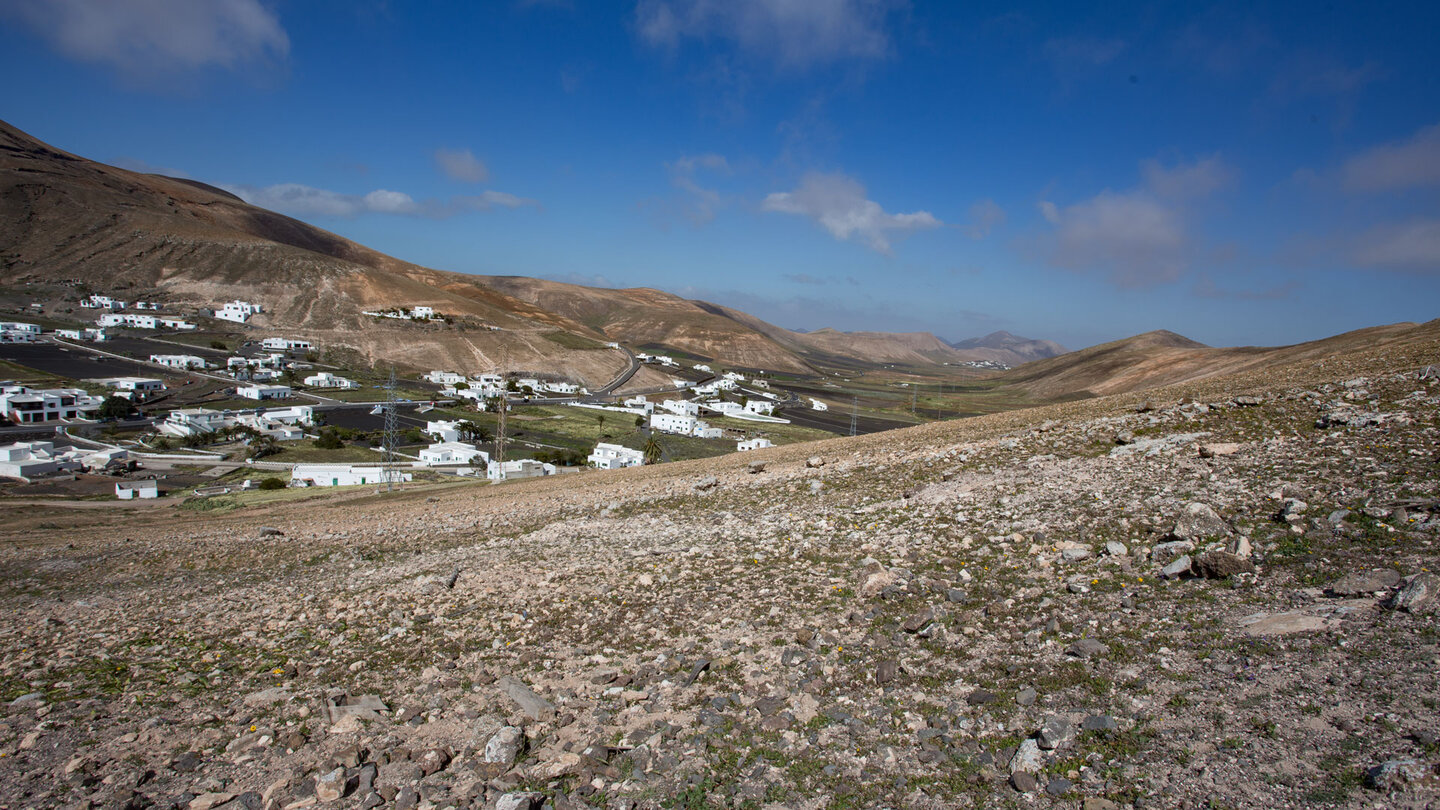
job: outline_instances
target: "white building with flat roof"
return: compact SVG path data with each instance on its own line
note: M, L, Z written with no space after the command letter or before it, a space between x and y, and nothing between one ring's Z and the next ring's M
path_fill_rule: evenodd
M119 482L115 483L115 493L117 498L122 500L137 499L154 499L159 497L158 483L154 480Z
M660 407L672 414L687 416L698 417L700 411L700 407L699 403L693 401L682 399L675 399L671 400L664 400L659 403Z
M13 385L0 388L0 415L18 424L39 424L66 420L91 418L103 402L103 398L90 395L82 389L31 389L25 386Z
M433 370L421 378L432 383L442 385L452 385L467 382L466 375L456 372L437 370Z
M237 386L236 391L237 396L259 401L290 398L293 392L289 385L256 384L247 386Z
M341 377L329 372L319 372L303 379L304 384L311 387L341 389L347 390L361 388L360 384L347 378Z
M109 339L106 331L102 328L84 328L80 329L57 329L54 334L60 338L78 341L97 342L104 342Z
M208 365L204 358L192 355L164 354L152 354L149 358L149 362L163 366L182 370L197 369L206 369Z
M431 466L461 464L470 464L477 458L483 463L488 465L490 458L488 453L479 449L475 445L457 441L447 441L432 444L418 451L417 456L423 464Z
M760 437L752 439L739 441L737 444L737 451L743 452L772 447L774 446L772 441L767 438Z
M313 348L313 343L307 340L277 337L269 337L262 340L262 347L269 350L280 351L307 351Z
M828 411L828 405L825 403L817 399L812 398L809 400L811 409L817 411Z
M156 316L133 313L120 313L110 312L100 316L97 321L97 325L102 328L119 327L142 329L157 329L159 320Z
M245 324L252 315L264 312L260 304L236 300L225 304L219 309L215 311L215 317L222 320Z
M407 482L413 479L413 475L395 469L387 470L378 466L373 467L350 465L299 464L293 468L291 478L292 486L341 486Z
M509 480L547 476L556 474L557 468L552 464L544 463L531 459L521 459L500 463L490 460L487 465L487 477L491 480Z
M586 460L591 466L601 469L617 469L644 465L644 455L642 451L629 448L617 444L607 443L598 443Z

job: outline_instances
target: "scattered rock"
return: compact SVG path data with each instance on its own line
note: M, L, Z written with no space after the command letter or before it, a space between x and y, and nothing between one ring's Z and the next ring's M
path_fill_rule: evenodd
M1248 560L1230 552L1220 551L1211 551L1200 555L1192 560L1191 573L1198 577L1213 579L1224 579L1237 574L1255 572L1255 565Z
M1022 772L1037 774L1042 770L1044 756L1037 741L1033 738L1028 738L1022 741L1009 763L1010 773Z
M1047 718L1036 735L1036 739L1040 748L1044 750L1052 750L1062 747L1074 739L1076 732L1074 725L1066 718L1053 715Z
M280 529L272 527L261 527L258 532L259 537L263 538L274 537L284 537L285 533Z
M1237 443L1204 443L1198 446L1198 455L1202 458L1214 458L1220 456L1227 456L1236 454L1240 449L1241 445Z
M812 469L823 467L826 462L821 456L810 456L806 462L806 467Z
M1233 533L1229 526L1210 505L1201 502L1193 501L1186 504L1181 515L1170 532L1170 537L1174 540L1187 540L1193 542L1216 537L1227 537Z
M1125 544L1114 540L1105 542L1104 548L1107 555L1114 557L1123 557L1128 556L1129 550Z
M1109 649L1108 646L1094 639L1086 638L1074 642L1066 648L1066 654L1084 659L1107 653Z
M756 474L764 472L768 463L760 460L752 461L748 464L748 472L751 474Z
M1193 562L1191 557L1187 555L1182 555L1160 569L1161 576L1166 579L1178 579L1190 573Z
M1369 769L1366 774L1366 783L1369 787L1388 793L1398 793L1410 791L1419 785L1440 783L1440 778L1423 762L1413 759L1389 760Z
M1073 788L1073 784L1069 779L1062 777L1057 777L1050 780L1047 784L1045 790L1046 793L1053 796L1061 796L1066 794Z
M935 618L935 614L933 609L928 607L913 614L904 621L901 626L905 632L913 634L918 633L931 625Z
M1360 596L1389 590L1395 587L1401 580L1400 574L1392 569L1374 569L1367 571L1349 573L1327 587L1327 592L1336 596Z
M1012 787L1017 791L1023 793L1033 792L1038 788L1038 782L1033 774L1025 770L1017 770L1012 773L1009 781Z
M508 675L500 678L497 683L503 694L509 698L532 720L538 721L550 719L555 716L556 708L554 704L542 697L517 678Z
M1433 611L1437 605L1437 594L1440 594L1440 577L1432 573L1423 572L1414 576L1390 601L1390 607L1413 613L1424 613Z

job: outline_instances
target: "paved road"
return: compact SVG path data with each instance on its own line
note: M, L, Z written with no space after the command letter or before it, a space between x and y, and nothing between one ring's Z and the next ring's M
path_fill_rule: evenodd
M626 383L638 372L642 362L627 348L620 346L620 350L626 354L629 359L629 364L628 368L608 384L598 389L594 394L598 395L607 395Z

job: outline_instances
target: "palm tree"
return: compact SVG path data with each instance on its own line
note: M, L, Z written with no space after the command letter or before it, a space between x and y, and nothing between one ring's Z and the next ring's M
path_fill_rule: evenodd
M642 450L644 464L648 465L660 463L664 452L663 448L655 436L652 433L649 437Z
M605 414L597 414L596 416L600 431L603 435L603 429L605 421Z

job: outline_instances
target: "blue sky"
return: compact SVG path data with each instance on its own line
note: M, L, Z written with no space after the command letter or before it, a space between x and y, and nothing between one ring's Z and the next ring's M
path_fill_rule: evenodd
M637 2L388 2L301 0L0 0L0 117L59 148L122 166L198 178L411 262L462 272L530 275L603 286L648 286L734 306L788 328L927 330L953 340L1001 329L1077 347L1163 327L1214 345L1280 345L1366 326L1440 316L1440 63L1434 46L1440 3L1057 4L1022 6L883 0L641 0Z

